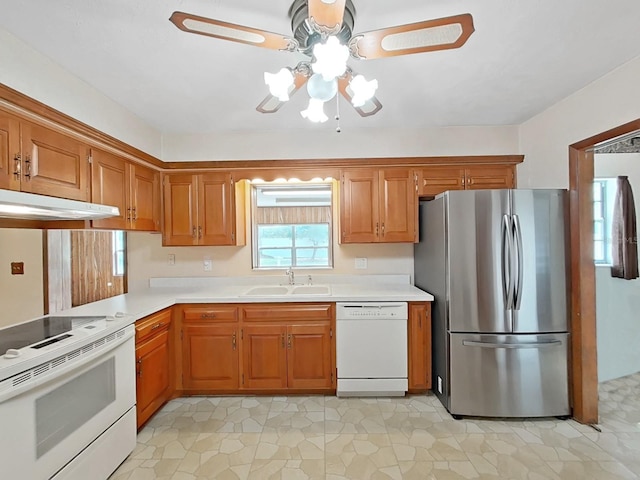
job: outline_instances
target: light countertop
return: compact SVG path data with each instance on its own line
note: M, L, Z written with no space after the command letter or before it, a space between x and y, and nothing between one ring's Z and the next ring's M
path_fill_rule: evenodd
M369 275L365 276L347 275L321 275L314 277L312 285L328 285L330 294L272 295L259 296L246 294L254 287L280 285L283 276L241 277L201 277L152 279L148 289L120 295L60 312L55 315L92 316L108 315L113 316L120 311L125 315L122 321L113 322L118 324L129 323L176 304L195 303L268 303L313 302L367 302L396 301L417 302L432 301L434 297L410 284L408 276L402 275Z

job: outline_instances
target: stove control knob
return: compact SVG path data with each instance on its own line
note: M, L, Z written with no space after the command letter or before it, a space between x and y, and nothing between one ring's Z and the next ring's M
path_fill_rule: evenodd
M19 357L21 354L21 352L19 350L15 349L8 349L4 355L4 358L11 359Z

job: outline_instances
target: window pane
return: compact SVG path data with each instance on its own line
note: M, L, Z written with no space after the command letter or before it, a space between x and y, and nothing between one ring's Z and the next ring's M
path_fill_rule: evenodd
M328 255L328 248L324 247L320 247L316 248L302 248L296 249L296 266L324 266L328 265L329 256Z
M329 240L329 224L310 224L308 225L295 225L295 240L296 246L328 246Z
M292 266L292 249L286 249L266 248L259 250L258 263L259 267L283 267Z
M593 198L594 202L597 202L602 200L602 190L603 186L601 182L599 181L594 181L593 188Z
M594 221L594 240L603 240L604 238L604 228L603 221L602 221L596 220L598 221Z
M602 241L594 241L594 259L596 263L601 263L605 261L604 242Z
M260 248L265 247L289 247L293 246L292 229L290 225L279 225L258 225L258 243Z

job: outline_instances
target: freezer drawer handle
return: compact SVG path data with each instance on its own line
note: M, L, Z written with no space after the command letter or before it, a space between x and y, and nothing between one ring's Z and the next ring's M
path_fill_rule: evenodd
M542 348L556 346L561 345L563 341L557 340L547 342L525 343L518 344L502 343L496 343L473 341L465 340L462 342L463 346L474 346L483 348L502 349L515 349L538 348Z

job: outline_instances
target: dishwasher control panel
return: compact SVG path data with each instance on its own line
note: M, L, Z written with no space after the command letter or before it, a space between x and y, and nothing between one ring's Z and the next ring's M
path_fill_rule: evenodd
M376 319L408 320L408 307L407 302L352 302L344 303L340 302L336 304L336 320Z

